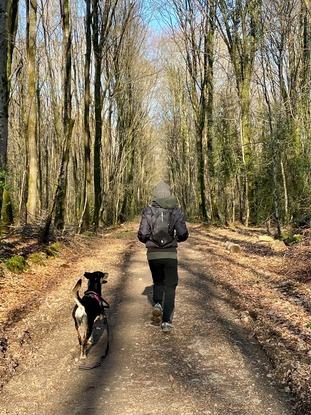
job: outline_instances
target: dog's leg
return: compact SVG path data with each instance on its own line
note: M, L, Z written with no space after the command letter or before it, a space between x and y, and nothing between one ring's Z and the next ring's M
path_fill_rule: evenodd
M86 323L84 326L84 330L83 337L81 344L81 353L80 357L81 359L85 359L86 358L86 354L88 342L90 335L89 329L87 321L87 318L85 319Z
M94 337L93 332L88 340L88 345L93 345L94 343Z
M90 320L89 319L88 324L86 338L86 344L88 345L93 344L94 340L93 335L93 327L94 321Z
M81 317L80 324L78 328L78 336L80 340L80 347L81 351L80 354L80 358L86 358L86 354L87 342L89 337L88 332L88 322L87 315L85 314Z
M101 313L99 317L99 318L101 321L105 321L106 320L106 316L105 313Z
M80 357L82 359L86 359L86 355L87 343L87 339L84 339L81 344L81 348Z

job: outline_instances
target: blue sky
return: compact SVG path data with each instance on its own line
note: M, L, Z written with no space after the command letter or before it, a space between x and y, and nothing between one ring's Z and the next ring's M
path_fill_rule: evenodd
M150 0L144 0L144 17L149 26L151 30L157 34L163 33L168 27L169 20L171 19L172 22L176 21L173 11L172 9L170 12L171 6L165 2Z

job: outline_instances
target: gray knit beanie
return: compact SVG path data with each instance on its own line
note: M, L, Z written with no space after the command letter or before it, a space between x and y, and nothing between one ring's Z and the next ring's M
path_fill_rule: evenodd
M171 195L170 186L163 181L160 181L155 187L153 191L153 197L156 199L169 198Z

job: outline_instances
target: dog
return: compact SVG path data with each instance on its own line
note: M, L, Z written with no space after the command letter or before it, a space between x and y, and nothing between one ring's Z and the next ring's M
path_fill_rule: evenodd
M84 275L88 280L88 287L81 299L79 293L82 283L82 279L79 279L72 290L76 304L73 309L72 314L77 332L80 346L80 358L85 359L86 357L86 352L88 344L92 344L93 340L92 331L94 323L98 318L107 320L105 313L105 308L109 308L109 304L102 298L101 289L101 285L107 283L108 273L98 272L85 272ZM107 349L108 349L108 342Z

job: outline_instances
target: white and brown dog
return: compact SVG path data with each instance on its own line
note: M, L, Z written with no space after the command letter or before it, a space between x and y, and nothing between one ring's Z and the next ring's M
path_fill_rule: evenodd
M85 272L84 275L88 280L88 287L81 299L79 293L82 283L82 279L79 279L72 290L76 304L73 309L72 314L75 324L81 349L80 358L86 358L86 353L87 345L93 343L92 329L95 321L99 318L106 319L105 308L109 308L109 304L102 298L101 287L102 284L107 283L108 273L98 272Z

